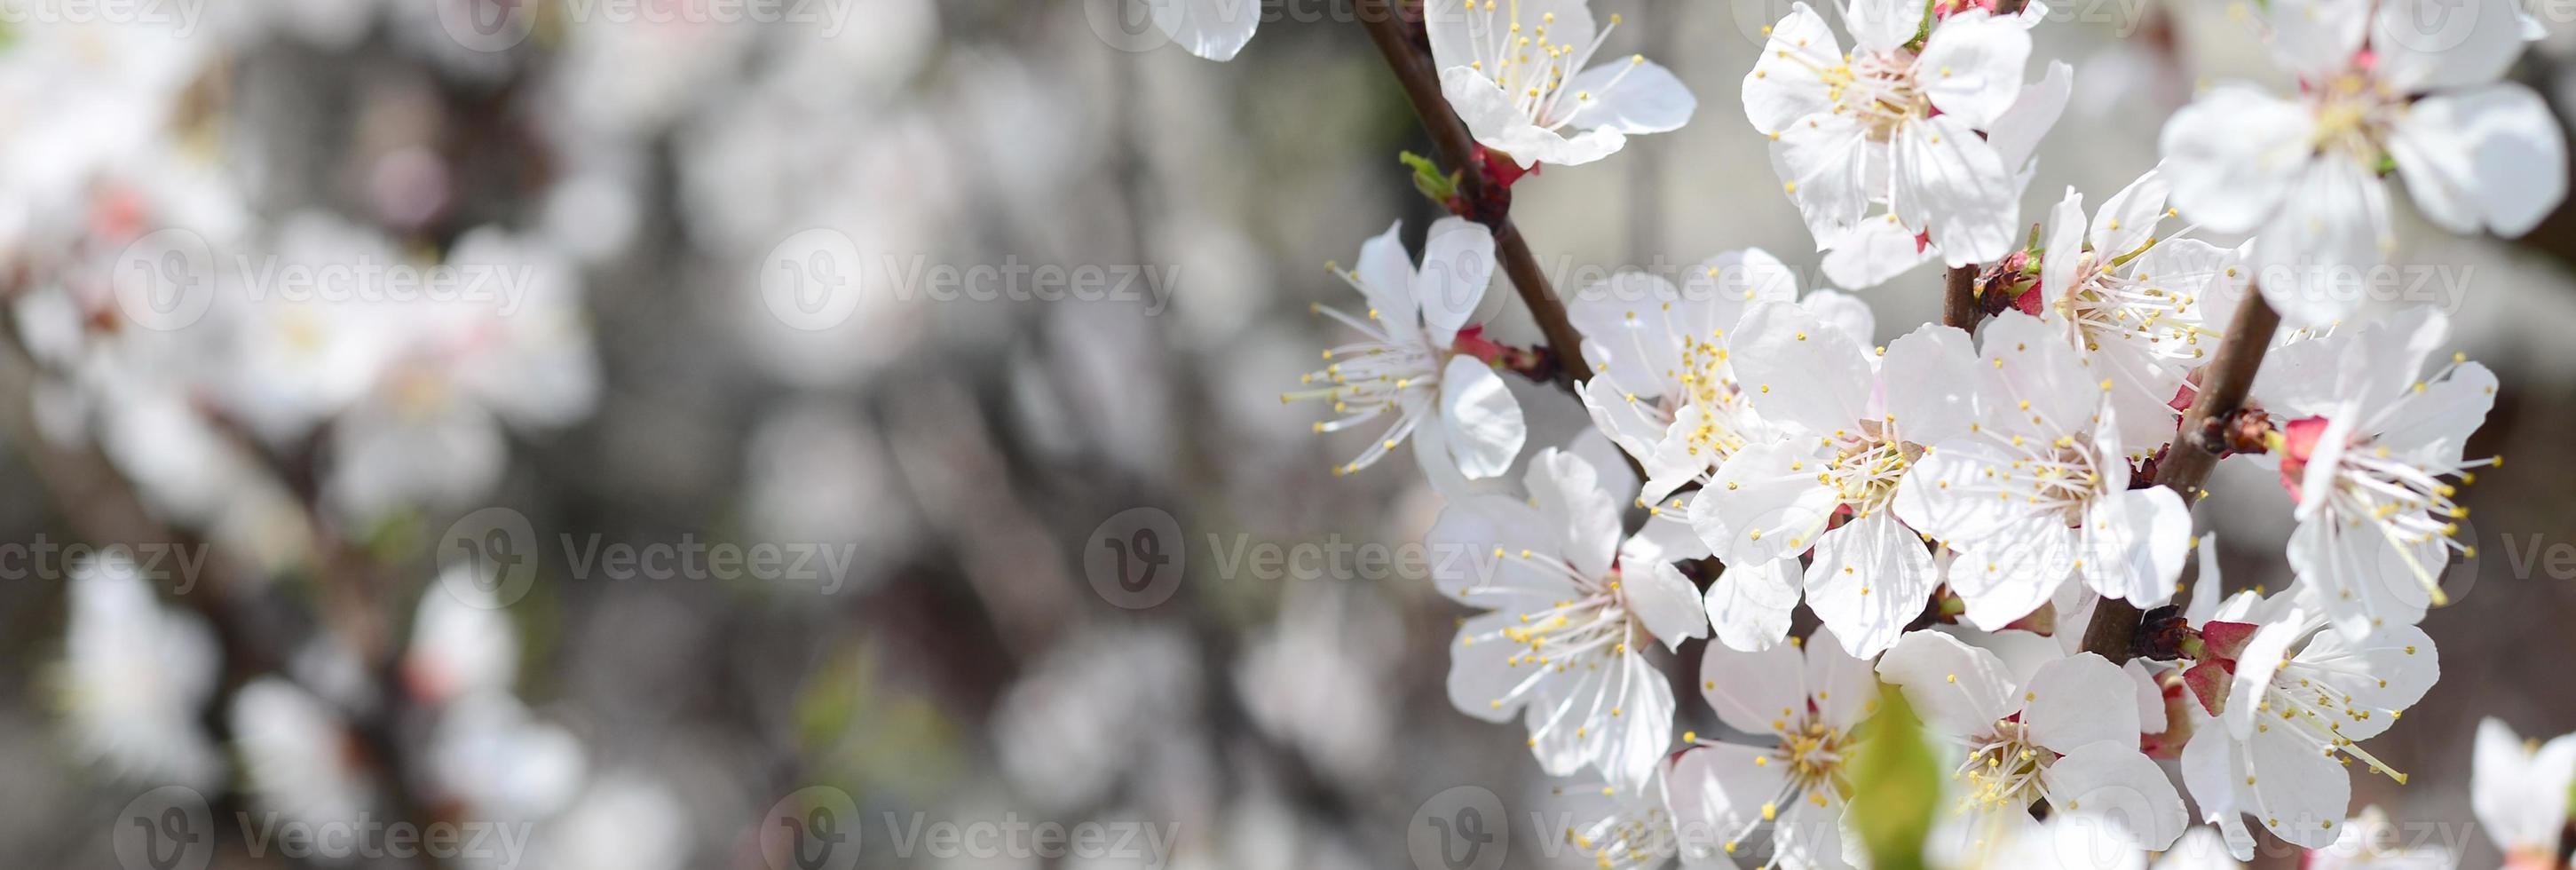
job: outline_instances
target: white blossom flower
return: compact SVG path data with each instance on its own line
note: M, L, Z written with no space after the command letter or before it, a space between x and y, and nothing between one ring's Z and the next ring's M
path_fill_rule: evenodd
M1586 0L1457 0L1429 0L1424 7L1425 24L1445 97L1479 143L1524 165L1575 165L1599 160L1623 148L1627 135L1673 131L1689 122L1697 101L1673 74L1639 54L1586 67L1622 19L1613 14L1609 27L1597 30Z
M1898 220L1886 202L1873 201L1871 213L1845 232L1815 239L1824 256L1821 265L1826 277L1843 286L1857 289L1876 286L1943 255L1928 236ZM2064 112L2072 92L2072 67L2063 61L2052 61L2040 81L2023 87L2015 102L1982 131L2004 166L2013 173L2011 201L2017 205L2036 171L2033 155L2040 140ZM2033 21L2045 4L2031 3L2018 21Z
M2119 819L2143 847L2162 850L2179 838L2190 821L2179 795L2160 768L2139 749L2141 716L2135 682L2118 666L2091 652L2051 659L2025 675L2010 669L2001 657L1939 631L1910 632L1882 657L1876 670L1884 681L1901 688L1928 728L1966 751L1952 777L1968 790L1959 798L1973 852L2007 840L2015 827L2032 823L2030 808L2044 799L2055 816L2088 813Z
M2150 608L2168 602L2190 545L2190 514L2178 494L2165 487L2132 489L2130 465L2104 403L2117 378L2101 379L2084 352L2068 343L2061 332L2019 311L2004 311L1985 330L1976 415L1967 432L1941 441L1916 461L1896 493L1895 512L1915 529L1960 552L1948 576L1950 587L1966 601L1971 623L1996 630L2047 603L2067 578L2080 577L2093 592Z
M283 678L268 676L253 680L238 692L229 715L244 769L261 809L316 828L355 826L373 807L378 782L348 749L356 738L336 709L301 686ZM346 859L354 852L330 851L316 853L327 858ZM354 848L344 841L341 850Z
M1454 477L1476 480L1498 477L1509 469L1527 437L1522 409L1491 365L1470 352L1475 332L1462 331L1490 283L1494 265L1492 232L1481 225L1455 217L1436 220L1429 231L1420 268L1408 262L1395 226L1364 244L1355 271L1333 270L1370 305L1360 318L1320 304L1312 309L1361 333L1361 340L1323 351L1327 366L1302 377L1308 389L1283 394L1282 402L1304 399L1329 402L1340 419L1313 424L1318 434L1352 428L1391 412L1398 418L1367 450L1333 471L1338 476L1370 466L1410 437L1417 460L1437 484Z
M1231 61L1256 34L1262 10L1261 0L1139 0L1147 5L1151 22L1183 49L1198 57L1219 62Z
M1868 661L1850 656L1826 629L1804 641L1756 652L1740 652L1713 644L1706 647L1700 669L1702 695L1727 727L1774 741L1770 747L1698 740L1692 733L1666 775L1672 816L1683 834L1681 856L1686 867L1735 866L1733 855L1760 851L1755 832L1770 826L1772 864L1784 870L1849 867L1842 815L1851 786L1846 769L1855 729L1878 709L1878 689Z
M1939 575L1924 542L1890 510L1901 480L1924 446L1965 432L1970 420L1969 385L1979 377L1966 332L1929 324L1873 353L1848 333L1801 307L1765 302L1747 312L1733 339L1732 363L1755 411L1785 433L1769 442L1743 447L1718 467L1701 495L1690 501L1690 521L1708 547L1731 567L1760 567L1815 551L1802 576L1807 603L1852 655L1872 655L1888 647L1922 608ZM1770 568L1781 580L1794 570L1794 564Z
M2243 817L2251 814L2276 836L2303 847L2320 848L2335 842L2349 806L2351 787L2346 756L2403 782L2404 777L2356 744L2385 730L2439 678L2438 654L2430 638L2413 625L2387 625L2364 638L2347 635L2285 593L2264 600L2247 592L2223 605L2217 619L2260 624L2237 656L2226 693L2210 706L2215 721L2201 721L2182 753L2183 776L2204 820L2219 824L2237 860L2251 860L2254 841Z
M1745 446L1773 441L1780 435L1755 413L1729 362L1731 336L1749 307L1760 302L1794 302L1856 343L1866 342L1876 327L1869 307L1847 294L1822 289L1799 299L1794 273L1765 251L1752 249L1720 254L1692 268L1679 289L1661 277L1645 273L1624 273L1585 289L1568 304L1569 319L1586 337L1584 349L1597 375L1579 386L1594 423L1648 472L1640 500L1657 519L1687 517L1687 502L1671 495L1683 485L1706 482L1717 466ZM1790 614L1799 600L1799 573L1794 562L1771 561L1727 568L1706 592L1705 603L1721 641L1740 650L1762 649L1786 637Z
M2109 398L2122 442L2133 456L2150 455L2173 438L2180 413L2174 409L2191 371L2202 365L2221 337L2241 289L2237 252L2196 239L2158 236L2157 227L2167 215L2168 181L2152 169L2104 203L2086 226L2081 197L2071 188L2054 211L2041 263L2039 314L2087 353L2114 385Z
M2424 216L2448 230L2521 236L2565 197L2565 137L2539 96L2518 83L2498 81L2522 51L2518 10L2510 0L2476 0L2464 7L2437 0L2328 0L2295 0L2269 6L2273 53L2304 85L2298 99L2280 99L2246 83L2222 84L2172 117L2160 137L2176 204L2185 217L2222 232L2256 232L2249 263L2269 304L2291 325L2319 324L2350 315L2360 303L2355 269L2382 262L2396 245L2383 178L2393 169Z
M1605 783L1592 781L1550 786L1541 815L1565 824L1563 832L1541 832L1574 848L1587 866L1612 870L1650 870L1668 865L1680 846L1674 820L1668 808L1665 781L1659 772L1643 789L1627 793Z
M1447 689L1452 705L1472 716L1497 723L1521 713L1530 734L1529 745L1548 774L1565 775L1589 765L1619 789L1634 792L1645 785L1670 742L1674 703L1666 677L1644 658L1645 644L1658 640L1668 648L1708 633L1695 586L1666 560L1648 532L1640 532L1621 553L1621 508L1630 500L1604 486L1600 472L1573 454L1550 448L1536 454L1525 477L1529 500L1486 494L1454 500L1426 535L1436 588L1454 601L1489 611L1462 622L1452 647Z
M2576 734L2562 735L2545 743L2521 738L2501 720L2489 716L2480 722L2475 739L2470 794L2474 813L2491 841L2506 857L2507 866L2556 866L2562 863L2561 836L2568 821L2571 787L2576 787Z
M2458 486L2445 480L2474 481L2474 468L2501 463L2501 457L2465 460L2462 447L2492 406L2498 381L2487 368L2456 354L2439 370L2423 375L2427 356L2448 338L2448 319L2434 308L2418 307L2321 338L2287 343L2268 355L2251 391L2280 424L2271 452L2297 508L2299 524L2287 547L2304 607L2333 619L2344 634L2363 637L2384 623L2417 623L2428 605L2448 603L2437 582L2453 550L2474 557L2474 546L2454 538L2468 510L2454 501Z
M2026 19L1997 19L1979 9L1942 18L1919 42L1915 36L1928 14L1925 0L1854 0L1842 9L1855 46L1848 55L1820 16L1803 2L1771 28L1760 60L1743 81L1743 99L1751 125L1770 137L1774 169L1821 247L1839 242L1867 219L1889 221L1941 250L1950 266L1961 266L2002 257L2016 238L2018 215L2015 170L1983 133L2013 106L2023 86L2021 74L2030 49ZM1884 218L1867 217L1872 201L1887 205Z
M200 709L214 689L220 658L214 636L196 616L161 605L132 560L99 556L72 569L60 696L71 741L82 754L113 769L114 773L140 780L206 786L215 783L222 769L222 757L200 726Z

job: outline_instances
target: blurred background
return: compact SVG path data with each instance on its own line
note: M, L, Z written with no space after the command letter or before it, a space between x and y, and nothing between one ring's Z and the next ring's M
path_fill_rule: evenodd
M1272 0L1251 48L1225 65L1186 56L1111 0L134 0L5 0L0 25L0 422L0 650L0 865L35 867L1402 867L1415 817L1467 785L1506 804L1505 867L1581 860L1530 815L1555 811L1519 730L1458 715L1441 689L1456 609L1404 557L1441 506L1406 455L1336 478L1369 436L1311 434L1321 409L1276 398L1345 334L1307 307L1353 300L1325 268L1400 218L1410 245L1436 215L1395 155L1430 151L1412 111L1344 0ZM2538 737L2576 730L2575 585L2576 216L2563 212L2523 241L2453 238L2399 210L2405 247L2377 304L2439 304L2455 316L2454 345L2497 370L2505 390L2473 448L2514 459L2467 491L2480 556L2448 575L2458 603L2427 618L2447 670L2437 689L2370 749L2414 781L2356 777L2356 798L2457 841L2472 868L2499 860L2468 815L2470 733L2484 715ZM1760 246L1812 276L1817 260L1737 97L1778 1L1594 2L1626 19L1602 50L1642 53L1673 69L1701 101L1691 126L1521 181L1513 214L1563 294L1622 269L1672 270L1726 250ZM2154 164L2162 122L2206 82L2243 77L2294 87L2268 66L2241 2L2103 0L2051 9L2029 72L2071 63L2076 97L2041 151L2025 222L2071 185L2097 203ZM2231 462L2205 509L2232 587L2285 587L2289 502L2267 471ZM2535 5L2548 34L2514 72L2567 112L2576 12ZM1926 268L1866 292L1883 341L1937 316L1940 277ZM1568 444L1588 420L1553 386L1515 382L1537 447ZM359 848L295 834L399 824L460 835L448 848ZM1489 337L1534 344L1537 331L1499 283L1482 312ZM775 832L857 837L821 864ZM1171 572L1142 592L1118 584L1128 557ZM1681 727L1717 733L1713 715L1684 691Z

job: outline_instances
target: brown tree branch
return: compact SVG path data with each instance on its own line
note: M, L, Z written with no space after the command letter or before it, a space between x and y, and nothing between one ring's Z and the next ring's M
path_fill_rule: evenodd
M1979 268L1972 265L1949 269L1945 274L1945 290L1942 322L1946 325L1972 332L1982 315L1982 309L1979 305L1975 288Z
M1460 173L1460 198L1470 204L1499 203L1500 207L1471 216L1493 229L1497 255L1503 270L1540 329L1558 364L1558 382L1570 391L1593 375L1581 351L1581 338L1568 319L1564 307L1508 213L1508 191L1488 190L1488 181L1474 160L1475 142L1442 95L1438 73L1425 44L1402 10L1403 0L1354 0L1355 13L1404 89L1426 130L1443 165Z
M2211 364L2204 370L2199 392L2189 410L2182 416L2177 436L2156 469L2156 484L2174 489L2189 506L2207 493L2203 485L2220 457L2201 435L2211 420L2223 420L2242 406L2259 367L2280 324L2280 316L2264 302L2258 288L2248 287ZM2123 663L2132 656L2135 635L2142 616L2141 610L2125 600L2104 598L2098 603L2084 637L2084 650L2100 654L2115 663Z

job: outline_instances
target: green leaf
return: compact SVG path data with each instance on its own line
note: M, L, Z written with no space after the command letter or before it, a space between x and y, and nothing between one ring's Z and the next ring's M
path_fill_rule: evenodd
M1898 692L1883 689L1878 713L1874 715L1852 759L1850 820L1865 845L1874 870L1921 870L1926 867L1924 851L1941 797L1943 774L1923 731L1922 724Z
M1442 174L1439 170L1436 162L1426 157L1407 151L1400 153L1399 159L1414 170L1413 183L1417 190L1437 204L1445 208L1456 198L1458 188L1462 181L1462 175L1457 172Z

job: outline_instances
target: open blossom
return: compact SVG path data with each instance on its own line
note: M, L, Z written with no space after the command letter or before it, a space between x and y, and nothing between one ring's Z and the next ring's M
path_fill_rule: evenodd
M1667 806L1668 795L1661 772L1644 789L1626 793L1606 784L1591 782L1552 786L1545 800L1544 817L1566 824L1562 832L1544 832L1577 850L1590 867L1612 870L1650 870L1668 865L1680 847L1679 834Z
M2196 727L2180 758L2184 779L2205 820L2218 824L2237 860L2251 860L2255 842L2243 818L2251 814L2279 838L2311 849L2336 843L2350 803L2350 758L2401 781L2405 779L2356 743L2383 732L2439 679L2438 655L2430 638L2413 625L2388 625L2365 637L2348 635L2286 593L2263 598L2249 591L2227 601L2201 630L2210 643L2199 669L2215 676L2232 667L2233 674L2197 687ZM2255 625L2251 633L2221 643L2216 628Z
M2057 332L2034 317L2007 310L1986 328L1975 419L1965 432L1941 441L1910 468L1894 500L1897 516L1961 554L1949 573L1950 587L1966 601L1970 622L1995 630L2047 604L2066 580L2080 577L2093 592L2150 608L2168 601L2190 545L2190 513L2176 492L2159 486L2132 490L2130 465L2103 397L2117 386Z
M2250 262L2269 304L2293 325L2319 324L2352 314L2363 295L2349 284L2359 267L2382 262L2395 245L2384 176L2393 168L2421 213L2447 230L2520 236L2565 198L2565 137L2539 96L2520 84L2498 81L2522 51L2521 17L2511 0L2476 0L2464 8L2439 0L2298 0L2269 5L2274 56L2303 82L2298 99L2281 99L2246 84L2223 84L2172 117L2160 138L2182 216L2223 232L2256 231Z
M200 709L215 688L219 658L215 638L196 616L163 605L131 559L99 556L73 568L60 694L72 741L83 754L121 775L139 780L205 786L216 783L223 769L223 757L200 726Z
M2299 524L2287 547L2303 606L2331 618L2345 635L2365 636L2385 623L2417 623L2428 605L2448 603L2437 584L2453 550L2474 557L2474 547L2454 538L2468 510L2453 500L2458 486L2475 479L2471 469L2501 462L2499 458L2465 459L2463 447L2493 404L2497 378L2484 366L2455 355L2441 369L2424 375L2427 358L2448 336L2447 316L2422 306L2321 338L2289 343L2270 353L2251 390L2280 426L2271 454L2278 459L2282 482L2296 503Z
M1939 575L1922 539L1890 510L1903 477L1924 446L1965 433L1970 420L1969 387L1978 377L1966 332L1929 324L1873 353L1848 332L1797 306L1765 302L1748 312L1733 339L1733 364L1755 410L1782 433L1772 440L1740 449L1717 469L1701 495L1690 501L1690 521L1704 542L1732 568L1749 568L1755 577L1802 576L1806 601L1852 655L1872 655L1887 648L1920 612ZM1800 576L1794 564L1763 570L1781 560L1793 560L1812 548L1815 556Z
M1748 307L1765 302L1794 303L1858 344L1874 332L1874 320L1867 306L1847 294L1822 289L1799 300L1794 273L1766 251L1752 249L1721 254L1695 267L1678 289L1661 277L1644 273L1621 274L1583 290L1568 306L1569 319L1586 337L1585 352L1597 375L1581 385L1581 396L1595 423L1648 474L1640 497L1654 517L1681 519L1687 503L1668 497L1685 484L1706 483L1717 466L1743 448L1776 440L1779 433L1755 412L1730 363L1732 337ZM1707 590L1704 601L1721 642L1740 650L1759 650L1784 639L1799 595L1799 568L1792 560L1770 560L1759 564L1731 565Z
M1441 593L1463 604L1489 610L1460 624L1446 686L1453 705L1469 715L1497 723L1521 713L1530 733L1529 745L1548 774L1565 775L1589 765L1619 789L1634 792L1646 784L1670 741L1674 704L1667 678L1642 655L1646 644L1659 641L1669 648L1707 633L1695 586L1659 556L1653 525L1621 547L1621 509L1630 499L1605 487L1600 473L1579 456L1550 448L1535 455L1525 478L1529 501L1497 495L1466 496L1445 509L1425 539L1432 552L1459 555L1435 560L1434 583Z
M2562 735L2544 743L2524 740L2502 721L2492 717L2481 720L2476 734L2470 790L2473 810L2479 822L2511 867L2553 867L2561 865L2560 837L2568 819L2571 787L2576 787L2576 734Z
M2179 417L2174 407L2188 385L2187 376L2216 348L2242 287L2237 252L2196 239L2158 236L2157 227L2167 215L2168 180L2153 169L2103 203L2086 224L2080 195L2070 189L2052 214L2033 312L2064 332L2114 382L2109 397L2123 445L2134 455L2149 455L2173 438Z
M1968 792L1959 797L1973 851L2008 839L2015 827L2032 823L2030 807L2044 799L2056 815L2090 812L2117 816L2145 848L2162 849L2180 837L2189 821L2177 791L2156 764L2139 750L2141 720L2136 683L2122 668L2091 652L2049 659L2027 673L2017 672L1998 655L1936 630L1907 633L1877 664L1879 676L1902 689L1927 726L1966 751L1953 776Z
M1362 317L1319 305L1314 310L1361 333L1361 340L1323 351L1326 367L1303 376L1308 389L1283 394L1283 401L1304 399L1328 402L1340 418L1314 424L1318 434L1353 428L1392 412L1398 418L1360 456L1334 469L1337 475L1369 467L1410 437L1417 460L1436 483L1461 476L1470 480L1498 477L1509 469L1527 437L1521 407L1491 366L1475 354L1493 346L1463 327L1485 293L1493 272L1493 237L1485 226L1454 217L1440 219L1430 228L1420 269L1408 262L1395 226L1364 244L1355 271L1336 271L1370 306Z
M1803 642L1744 653L1713 644L1706 647L1700 670L1703 697L1727 727L1772 741L1766 746L1684 739L1691 744L1675 757L1667 777L1672 817L1683 834L1680 854L1686 867L1735 866L1734 856L1762 852L1754 834L1768 828L1773 865L1786 870L1847 867L1842 816L1851 787L1847 770L1855 730L1878 709L1877 686L1868 661L1850 656L1826 629Z
M1821 265L1825 275L1837 284L1856 289L1876 286L1929 261L1943 258L1943 251L1928 236L1902 222L1883 198L1873 198L1870 214L1842 233L1816 236L1817 247L1824 253ZM2023 87L2011 106L1984 129L1986 143L1991 146L2012 176L2011 201L2016 207L2035 173L2036 161L2032 156L2040 140L2064 112L2072 93L2072 67L2063 61L2052 61L2041 80ZM2028 23L2044 13L2044 4L2031 3L2016 21Z
M1622 20L1615 14L1599 32L1584 0L1427 0L1424 14L1434 62L1440 69L1443 94L1480 145L1507 154L1524 166L1540 164L1572 165L1593 162L1621 150L1628 135L1671 131L1686 124L1696 109L1696 100L1673 74L1638 54L1590 65L1593 57Z
M1842 10L1855 44L1848 55L1821 16L1802 2L1771 28L1761 59L1742 83L1747 117L1757 130L1772 137L1771 161L1820 246L1858 228L1873 201L1887 205L1886 219L1939 248L1953 267L2000 258L2014 241L2018 220L2016 170L1982 133L2014 106L2030 47L2026 18L1999 19L1977 9L1942 19L1923 40L1915 39L1928 5L1920 0L1855 0Z

